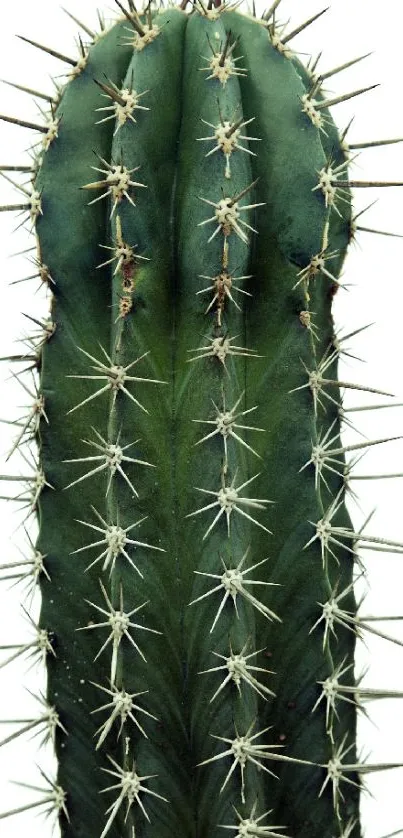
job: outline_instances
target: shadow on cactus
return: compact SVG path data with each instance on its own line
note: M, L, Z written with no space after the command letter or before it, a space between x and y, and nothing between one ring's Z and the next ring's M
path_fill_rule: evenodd
M331 309L346 251L358 228L351 204L351 188L369 185L349 179L348 164L355 148L335 126L328 107L365 91L329 99L320 85L355 61L321 74L312 60L305 68L291 51L290 40L319 15L288 33L276 20L278 0L261 19L218 4L145 9L140 15L130 0L115 23L95 33L78 21L85 41L78 60L50 52L70 64L67 82L54 97L40 94L51 108L45 124L20 123L39 133L33 166L2 167L32 174L32 189L16 184L23 203L0 208L26 211L37 235L37 279L49 288L51 315L15 362L28 372L32 407L20 421L12 453L35 440L40 458L17 500L38 515L40 530L28 566L12 565L18 576L40 584L43 608L31 642L4 654L4 663L28 652L47 660L48 688L41 700L42 715L1 743L40 725L55 744L59 765L57 779L46 778L22 809L41 806L58 817L63 838L217 838L227 830L239 838L360 838L359 797L364 773L394 766L361 763L356 754L356 715L374 691L361 689L353 668L356 637L366 630L387 638L369 618L358 617L353 585L358 545L402 551L403 546L353 529L344 504L351 477L346 451L357 455L386 438L344 447L340 439L343 389L389 395L338 379L337 365L345 340L335 335Z

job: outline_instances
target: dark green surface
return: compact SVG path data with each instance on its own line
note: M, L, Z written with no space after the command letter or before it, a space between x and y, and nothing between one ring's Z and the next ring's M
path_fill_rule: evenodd
M59 136L45 156L36 184L42 191L43 215L36 224L43 258L56 282L53 315L57 331L44 349L41 376L49 424L41 423L41 457L46 476L54 488L41 494L39 548L46 555L51 582L43 579L41 625L54 632L55 658L49 659L49 700L56 706L69 735L58 734L59 782L66 791L70 823L61 820L63 838L98 838L120 790L99 794L118 779L99 770L111 767L106 754L130 771L134 757L139 775L157 774L144 785L170 802L139 793L152 823L148 823L135 802L126 819L126 799L107 834L122 838L154 838L219 838L219 824L236 824L233 805L245 818L257 800L257 815L274 810L263 822L282 825L293 838L338 838L350 817L357 816L358 790L343 782L339 821L335 815L330 784L318 799L331 749L323 703L311 714L323 681L343 659L353 661L354 635L340 628L323 651L323 624L309 633L337 579L340 591L351 582L352 557L338 548L339 565L328 555L323 568L319 542L303 549L340 486L340 480L327 478L330 490L315 491L314 467L299 471L311 456L311 441L335 419L335 408L329 401L315 420L311 393L302 384L332 343L331 282L323 275L310 284L310 303L296 275L320 249L327 212L322 194L312 190L329 153L328 142L301 111L299 98L307 85L302 69L273 49L263 24L229 11L215 21L171 9L157 16L162 32L139 53L120 43L129 37L129 21L120 22L91 49L87 69L62 93ZM117 609L122 585L126 612L148 602L132 619L162 634L132 629L147 663L126 640L120 645L116 685L130 692L150 691L137 702L159 721L137 713L148 739L129 721L117 741L118 722L97 752L93 733L108 717L93 710L110 700L90 682L109 687L111 644L92 662L108 635L107 628L76 632L77 628L107 619L85 600L105 609L99 579ZM244 394L237 411L256 409L237 420L265 430L236 430L260 458L230 437L226 481L238 487L259 473L241 495L273 501L250 511L258 525L233 511L229 538L224 515L205 538L218 508L191 514L216 499L197 490L219 491L224 452L221 435L197 444L214 426L191 421L215 419L214 402L221 410L223 386L227 410ZM208 242L215 225L197 226L215 211L203 201L235 196L257 179L257 184L240 199L239 205L265 203L240 215L259 232L249 234L249 244L229 235L229 273L253 276L236 284L252 296L232 292L242 311L228 301L219 327L209 293L196 295L221 269L223 233ZM221 556L229 568L237 565L248 547L247 567L269 558L249 578L277 584L247 588L280 618L270 622L246 602L227 603L213 632L209 633L222 596L221 592L189 605L219 582L193 573L222 573ZM270 727L255 744L282 745L280 753L318 766L263 761L281 780L249 763L245 772L245 807L241 801L241 773L238 765L220 794L232 762L229 757L196 767L231 746L211 737L244 735L255 721L254 733ZM62 461L97 454L81 441L95 438L93 428L111 443L134 444L127 453L156 466L123 465L139 496L117 475L107 498L105 471L69 489L63 488L95 465ZM109 523L127 527L147 515L130 537L164 549L127 548L143 577L120 555L111 575L99 562L85 572L102 548L72 552L102 537L75 519L99 526L92 507ZM244 683L239 694L231 682L209 703L226 673L198 674L224 662L212 653L240 652L249 640L248 652L262 650L250 663L275 672L256 676L277 695L266 700ZM116 365L127 365L149 352L129 373L165 383L128 382L127 389L145 407L144 411L120 391L113 406L109 391L68 413L105 383L67 376L98 374L80 348L106 363L101 346ZM140 101L147 108L115 133L113 121L97 126L95 108L109 104L92 79L107 83L104 79L148 93ZM130 188L134 208L125 198L112 215L109 200L87 204L102 193L79 188L104 177L90 168L101 166L94 154L134 170L133 179L148 186ZM261 139L249 144L256 157L238 149L231 156L231 178L226 178L222 151L206 156L214 144L197 139L212 134L220 109L224 119L255 118L242 132ZM116 246L117 216L124 241L147 259L130 264L131 310L125 317L118 316L124 273L96 266L113 254L99 245ZM203 68L229 32L240 39L234 53L247 75L231 77L224 87ZM194 350L221 336L256 353L228 356L225 367L216 357L196 358ZM329 249L340 251L330 270L339 272L347 245L348 209L343 220L332 210ZM334 724L335 743L355 739L355 708L344 703ZM319 337L315 342L298 316L310 306ZM343 506L336 523L349 523ZM336 378L336 364L326 373ZM352 598L341 605L354 609Z

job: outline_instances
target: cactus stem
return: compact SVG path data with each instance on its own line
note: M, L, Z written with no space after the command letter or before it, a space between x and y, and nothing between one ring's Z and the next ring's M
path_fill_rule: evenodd
M146 733L136 718L133 711L138 711L157 721L159 720L152 714L134 702L133 699L148 693L148 690L130 694L123 689L119 690L114 684L110 690L94 682L90 682L95 686L104 691L107 695L112 697L112 701L90 712L93 714L111 708L113 708L108 718L98 729L94 735L96 736L100 733L96 748L98 750L108 735L116 719L120 718L120 727L117 736L117 740L120 738L124 724L128 718L136 725L145 738L149 738Z
M84 24L70 12L63 7L61 7L63 11L64 12L85 32L95 41L96 37L96 33L92 31L89 27Z
M5 813L0 813L0 819L1 819L41 806L48 806L45 810L45 814L50 816L54 811L58 819L62 812L68 821L70 820L66 804L66 799L67 795L61 786L50 780L46 774L40 769L39 769L42 776L51 787L51 790L46 789L13 780L16 785L39 792L45 795L41 799Z
M108 383L68 411L67 415L73 412L93 399L111 389L113 392L113 400L110 410L113 411L118 391L122 392L147 414L148 410L129 392L124 383L128 381L155 383L163 384L167 382L159 380L141 377L132 376L127 374L132 367L149 354L149 351L144 353L125 367L114 364L101 345L101 348L110 366L106 366L104 362L98 360L80 347L76 347L91 360L96 363L91 367L101 374L99 375L83 375L71 374L66 377L73 378L93 380L105 379Z
M94 542L72 551L72 555L76 554L88 549L106 544L106 549L86 568L86 572L98 562L105 558L102 570L105 571L110 564L110 576L114 569L117 558L122 554L142 578L144 577L125 549L125 545L141 546L162 552L166 552L163 548L128 538L127 533L147 519L148 516L144 516L134 523L123 529L117 524L108 524L97 511L94 507L91 507L94 513L102 524L103 528L76 518L79 523L100 533L105 536L102 540Z
M259 473L250 478L238 487L234 487L236 476L236 471L230 486L225 486L225 478L223 474L221 480L221 488L216 492L198 487L194 487L199 491L211 495L216 496L217 500L185 516L187 518L201 513L216 506L220 507L219 511L213 521L204 534L203 539L205 539L223 514L225 513L227 521L227 528L228 536L230 536L230 522L231 514L234 510L270 534L272 534L270 530L243 510L241 505L258 509L265 509L264 504L275 502L267 499L245 498L239 496L238 492L259 476Z
M64 62L69 64L75 68L77 67L77 60L68 57L48 47L42 45L21 35L17 35L16 37L33 46L41 50L42 50Z
M135 496L138 497L138 493L123 470L121 463L127 462L132 463L155 467L155 465L143 460L127 456L124 452L139 441L139 438L133 442L121 447L119 443L119 434L115 443L110 443L106 440L93 428L95 434L102 444L89 440L81 440L86 444L94 447L103 453L98 455L63 460L63 462L91 462L103 460L104 462L76 480L70 483L64 488L67 489L97 473L109 468L109 474L106 492L107 497L111 486L113 477L118 473L125 481Z
M116 0L117 25L95 32L67 11L80 30L74 60L25 37L20 39L68 63L59 71L72 79L87 67L73 87L56 85L51 95L8 83L37 99L40 126L4 118L35 130L26 166L0 166L32 220L37 248L28 259L36 281L50 297L55 322L34 319L10 359L31 370L13 429L11 457L19 447L25 464L38 453L39 460L0 476L17 503L18 518L36 511L41 531L21 561L0 565L0 577L39 584L44 596L40 616L20 645L0 646L0 661L42 657L50 670L46 704L2 731L0 745L37 732L54 740L61 768L54 785L25 794L28 806L56 810L63 833L88 825L98 838L153 832L149 819L158 818L161 836L229 829L238 837L283 838L283 832L329 832L327 838L346 838L359 831L358 814L361 766L352 746L362 697L352 669L356 643L371 633L397 643L380 621L403 617L363 617L352 582L362 569L360 548L403 554L403 544L365 535L371 517L353 529L347 507L353 479L376 479L356 472L365 450L395 438L376 439L342 447L339 424L351 414L341 406L348 388L388 397L389 393L337 379L339 357L351 356L352 334L337 336L330 303L342 280L344 254L361 219L352 220L350 167L366 144L349 146L333 121L331 107L377 86L336 96L325 80L367 57L363 55L319 75L320 55L302 67L291 40L328 10L324 9L296 27L277 21L280 0L270 0L259 27L250 9L242 18L234 12L242 0L193 0L193 15L183 15L187 0L146 0L141 10L133 0ZM308 684L304 657L290 653L290 607L299 626L307 626L307 658L313 677ZM165 391L142 388L142 382L170 384L174 415L187 431L174 440L167 429ZM296 609L281 584L292 558L315 595L304 597L295 577ZM271 641L285 623L278 645L286 689L269 689ZM78 583L76 618L63 599L70 570ZM267 406L265 429L257 395L274 390L280 398ZM275 481L285 465L294 479L294 495ZM269 561L268 533L284 566L280 576ZM89 306L75 282L91 283L91 271L96 294ZM279 368L262 346L270 340L280 347ZM146 350L151 320L158 333L155 355ZM291 434L285 446L281 431L291 409ZM160 620L164 597L171 602L172 618ZM312 719L309 735L300 739L302 716ZM273 440L252 436L275 424ZM175 571L166 562L171 547L181 567ZM65 213L72 222L72 239L66 246ZM275 785L284 769L290 794ZM168 724L185 712L173 739ZM178 551L180 529L192 553ZM167 640L173 654L153 656ZM252 411L263 427L244 425ZM161 450L162 471L159 478L154 446ZM141 533L166 548L133 539ZM251 464L250 453L262 460L257 474ZM136 418L144 425L141 433L130 431ZM288 826L270 826L276 813ZM263 358L250 370L244 358ZM193 480L187 473L192 459L197 466ZM205 478L200 466L211 450ZM205 360L194 370L184 361ZM269 300L274 281L278 301ZM267 288L260 306L259 284ZM24 214L13 223L28 226ZM91 773L92 783L76 782ZM137 170L145 183L132 181Z
M119 809L127 797L127 803L126 818L135 800L138 804L147 820L150 821L149 817L140 799L139 794L140 790L166 802L169 802L166 798L142 785L142 781L156 777L157 775L149 775L139 776L136 771L136 765L134 759L131 772L120 767L109 754L108 758L117 771L113 771L110 769L100 768L105 772L119 779L119 783L101 790L107 792L121 787L121 791L115 803L110 806L106 813L111 815L110 816L100 838L105 838L116 816Z
M238 826L230 825L225 825L219 824L218 827L234 830L238 830L237 834L234 838L242 838L242 836L248 836L257 835L261 838L285 838L283 831L286 827L275 825L276 826L263 825L260 821L272 813L272 809L265 812L257 818L255 818L257 804L256 799L248 817L243 818L234 805L233 808L239 820ZM282 830L281 834L272 830Z
M113 686L115 683L119 649L123 636L127 638L145 662L146 660L145 656L129 632L130 628L140 629L157 634L162 634L160 632L140 624L135 623L130 620L131 616L139 611L147 605L148 601L145 602L128 612L124 612L123 589L122 584L120 588L119 609L115 609L112 605L105 588L101 580L98 580L109 611L88 600L86 602L108 618L106 622L95 623L82 627L77 628L76 631L83 631L108 627L111 628L111 633L95 657L94 662L112 641L113 648L112 652L110 681Z
M326 8L319 12L314 15L306 21L297 27L290 33L284 37L281 38L283 44L285 44L310 25L319 18L326 12L327 12L330 7L326 7Z
M212 399L212 401L217 414L215 420L208 420L192 419L192 421L200 423L216 425L216 429L202 438L194 444L196 446L217 434L221 433L223 438L225 459L228 460L227 443L227 439L230 435L258 457L261 458L259 454L253 449L240 437L235 432L232 428L239 428L264 432L265 429L254 426L247 426L238 424L234 421L237 417L245 415L257 409L257 406L239 412L235 414L234 412L244 396L245 391L243 391L234 405L230 410L226 409L224 391L223 394L223 409L221 412Z
M229 658L214 651L212 652L215 656L225 661L223 665L200 671L198 674L207 674L224 670L227 670L228 673L210 700L211 704L217 696L232 679L235 684L241 697L241 682L248 684L265 700L267 700L267 695L275 696L272 690L260 683L252 673L255 672L262 672L273 675L272 671L263 668L250 665L247 661L264 650L262 649L258 650L247 655L244 654L247 648L249 642L248 640L239 654L234 654L231 644Z
M191 601L189 606L204 599L222 588L224 592L223 597L210 630L211 634L216 624L229 597L231 596L237 617L239 618L236 599L238 594L243 597L260 613L270 621L275 620L281 622L280 618L266 606L258 600L247 590L246 585L278 586L278 583L260 581L245 579L244 577L259 566L268 561L268 558L264 559L250 567L242 570L243 565L245 561L250 548L248 547L241 559L236 568L228 568L221 556L221 560L224 570L223 574L214 574L198 571L194 571L195 574L219 580L220 584L215 586L206 593Z

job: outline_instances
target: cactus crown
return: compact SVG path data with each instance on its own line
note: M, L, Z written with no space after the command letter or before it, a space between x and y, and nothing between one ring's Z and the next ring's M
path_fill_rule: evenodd
M32 174L31 187L17 185L23 203L2 209L24 209L36 237L36 279L50 290L51 312L16 360L29 373L32 405L20 423L12 452L35 440L39 459L17 499L39 519L39 535L19 576L41 586L42 602L39 624L32 622L32 641L5 655L4 663L26 652L47 661L48 683L39 718L15 734L39 725L54 742L59 765L56 779L46 778L33 803L57 815L63 838L174 838L218 838L224 828L240 838L361 838L358 811L362 775L381 766L361 762L355 753L356 718L365 694L354 674L354 643L364 630L388 637L358 615L353 586L358 544L401 551L403 545L354 531L345 506L351 475L344 455L388 440L361 441L346 448L340 440L343 389L389 394L338 379L337 365L345 340L335 334L331 310L347 248L359 229L351 204L351 186L348 169L354 148L335 126L329 107L363 90L331 99L321 85L352 62L321 75L314 61L304 66L293 51L290 40L317 16L288 33L275 18L279 0L260 19L223 4L143 9L116 1L122 15L96 33L77 21L85 33L78 61L51 52L69 63L68 80L53 98L43 95L50 109L44 125L24 124L40 134L31 167L13 167Z

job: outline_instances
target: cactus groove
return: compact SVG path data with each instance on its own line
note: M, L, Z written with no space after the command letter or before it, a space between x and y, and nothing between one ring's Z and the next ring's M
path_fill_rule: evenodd
M357 542L372 540L354 532L344 503L348 482L340 430L343 388L366 389L337 379L340 344L336 339L331 309L347 248L355 234L348 167L351 151L333 121L319 75L299 61L275 22L276 3L263 19L223 6L147 8L139 15L130 0L117 21L97 34L82 26L90 43L69 66L69 77L45 126L28 125L41 136L24 205L36 232L39 279L50 287L51 315L33 349L40 383L33 410L14 447L35 437L40 459L28 501L40 520L32 574L43 595L35 649L46 658L48 681L44 720L55 741L59 773L42 800L59 818L62 838L218 838L225 829L237 837L360 838L359 801L362 774L377 767L356 761L356 715L361 699L353 668L358 622L353 586Z

